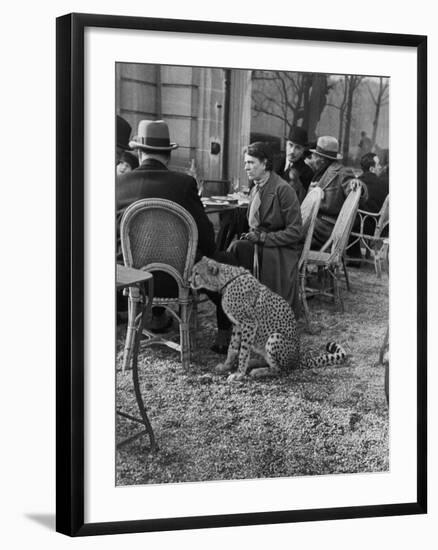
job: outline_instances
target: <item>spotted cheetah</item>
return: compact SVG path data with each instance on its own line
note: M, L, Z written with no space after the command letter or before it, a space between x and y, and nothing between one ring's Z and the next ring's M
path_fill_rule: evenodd
M289 370L295 368L310 368L341 363L346 359L346 353L340 345L332 342L327 345L327 353L314 358L308 357L303 361L300 355L300 340L293 311L285 300L262 284L246 269L217 262L204 256L193 268L190 281L193 289L204 288L222 294L222 307L233 324L233 331L225 364L220 364L215 368L219 372L228 372L233 370L237 359L238 367L237 372L230 374L229 380L242 380L248 373L252 377L272 376L278 374L283 370ZM268 366L250 369L250 353L251 349L264 358Z

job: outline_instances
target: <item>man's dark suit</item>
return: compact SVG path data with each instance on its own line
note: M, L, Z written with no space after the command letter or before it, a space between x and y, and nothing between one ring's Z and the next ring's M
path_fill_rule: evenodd
M311 182L314 174L312 169L305 163L303 158L298 159L300 160L294 162L293 165L298 175L302 185L304 189L306 195ZM282 156L279 161L275 168L276 173L286 181L289 181L289 173L285 170L286 160L285 156Z
M368 198L366 202L362 207L365 210L372 212L379 212L389 192L388 180L377 176L373 173L368 171L363 173L359 178L366 184L368 192Z
M388 180L377 176L373 172L366 171L360 176L360 180L366 185L367 191L367 200L359 204L361 209L370 212L375 213L379 212L389 191ZM364 233L370 235L374 234L376 227L376 223L374 218L366 217L364 224ZM349 247L348 253L351 258L361 258L362 255L359 240ZM360 218L358 214L353 227L354 232L360 231ZM383 235L386 236L389 228L385 228ZM355 241L352 236L349 241L351 243Z
M116 187L117 230L119 234L120 221L126 208L134 202L141 199L150 198L168 199L182 206L194 217L198 230L198 247L196 261L204 255L211 257L215 252L215 243L213 227L206 214L198 193L196 182L191 176L181 173L168 170L166 166L157 160L148 158L139 168L119 178ZM174 295L175 286L172 280L164 276L156 279L156 296ZM121 261L121 253L118 249L118 261ZM168 294L169 286L173 288L172 293Z

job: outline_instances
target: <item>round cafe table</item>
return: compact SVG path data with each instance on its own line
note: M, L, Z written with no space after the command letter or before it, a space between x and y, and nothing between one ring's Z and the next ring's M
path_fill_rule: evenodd
M125 439L117 444L117 449L147 433L149 435L150 447L152 451L156 451L158 448L152 426L148 418L140 388L138 372L138 355L141 337L146 319L151 316L152 312L153 284L153 275L149 272L128 267L121 265L117 265L116 281L116 285L118 289L134 286L138 287L142 296L142 305L139 324L136 333L134 341L132 361L132 371L134 391L138 408L141 418L137 418L119 409L116 411L118 415L143 425L145 429Z

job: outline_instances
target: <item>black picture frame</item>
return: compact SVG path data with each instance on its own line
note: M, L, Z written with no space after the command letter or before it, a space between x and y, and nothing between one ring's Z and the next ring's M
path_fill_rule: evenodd
M194 21L87 14L68 14L57 19L57 264L57 352L56 403L57 467L56 530L70 536L77 536L263 524L416 514L427 513L427 420L426 413L427 391L427 305L427 233L426 183L427 165L427 36L390 34L198 21ZM418 93L417 122L418 139L417 148L417 304L417 497L415 501L395 504L208 516L168 518L100 523L84 523L84 379L84 86L84 30L88 27L161 31L333 42L416 48L417 56L417 89Z

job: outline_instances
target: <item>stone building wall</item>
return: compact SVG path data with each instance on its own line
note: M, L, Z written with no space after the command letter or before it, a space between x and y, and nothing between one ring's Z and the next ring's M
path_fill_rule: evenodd
M179 144L179 148L172 153L171 168L188 171L194 159L198 179L221 179L238 180L243 177L241 151L249 141L251 80L249 71L226 70L219 68L208 68L118 63L116 67L116 85L117 89L116 106L117 113L126 118L133 128L132 135L135 135L140 119L164 119L168 123L172 140ZM228 115L228 132L225 136L225 119ZM225 93L229 93L228 112Z

